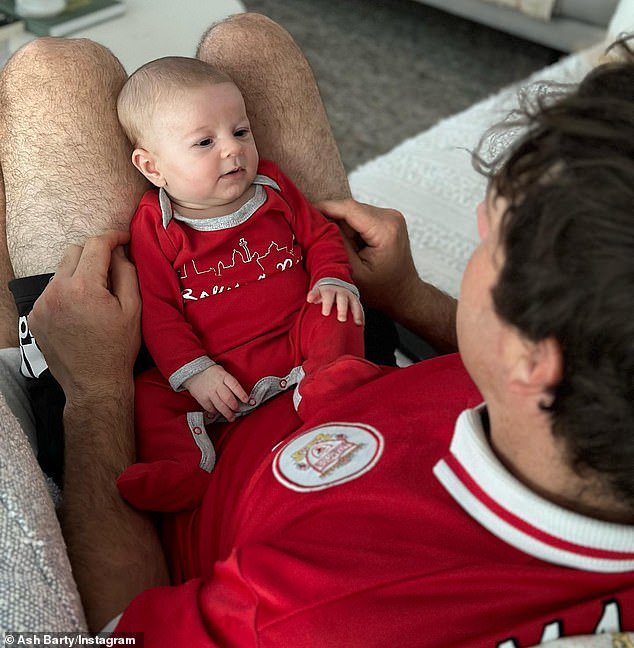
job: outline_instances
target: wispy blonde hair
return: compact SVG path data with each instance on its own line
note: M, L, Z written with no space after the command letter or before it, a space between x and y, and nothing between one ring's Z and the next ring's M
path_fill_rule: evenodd
M143 136L147 134L148 126L151 122L158 104L176 98L180 92L208 84L212 85L233 81L228 75L207 63L195 58L170 56L157 59L141 66L128 78L119 95L117 102L117 111L119 120L128 138L134 147L142 143Z

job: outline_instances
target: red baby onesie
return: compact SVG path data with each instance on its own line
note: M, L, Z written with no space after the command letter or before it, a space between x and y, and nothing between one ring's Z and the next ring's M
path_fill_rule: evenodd
M321 305L306 304L307 292L317 284L338 284L359 295L351 280L347 254L338 228L319 213L273 162L261 161L255 182L256 194L238 211L223 217L187 220L173 212L168 196L152 189L145 194L131 223L131 257L137 268L143 305L143 337L157 367L137 379L136 428L140 463L129 469L119 483L122 494L135 506L155 510L177 510L194 506L216 458L201 406L182 388L185 380L218 362L237 379L252 398L245 412L298 383L304 376L346 354L363 355L363 331L349 316L346 323L338 322L334 311L328 318L321 315Z

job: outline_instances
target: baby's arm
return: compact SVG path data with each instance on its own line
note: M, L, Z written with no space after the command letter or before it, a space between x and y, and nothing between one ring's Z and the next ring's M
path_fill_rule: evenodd
M186 380L183 385L197 402L207 411L211 413L218 413L224 416L227 421L235 421L235 413L239 410L240 402L248 403L248 395L235 377L230 374L220 365L215 364L203 371L194 375Z
M333 305L336 305L337 313L337 319L342 322L347 321L347 313L349 309L352 314L353 320L357 325L362 325L364 321L363 309L358 296L350 290L340 285L321 283L318 282L309 292L307 296L308 303L322 304L322 315L329 316L331 312Z
M306 298L309 303L322 304L322 315L327 316L331 313L333 305L336 305L337 319L342 322L346 322L348 310L352 313L354 322L358 325L364 324L363 310L359 300L358 292L352 282L351 271L348 255L339 228L316 209L274 163L264 160L261 164L261 172L271 177L278 183L281 193L289 208L287 215L291 229L304 254L305 269L314 283Z

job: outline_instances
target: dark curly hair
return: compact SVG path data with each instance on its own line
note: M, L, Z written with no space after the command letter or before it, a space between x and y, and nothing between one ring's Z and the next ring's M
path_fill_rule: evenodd
M492 189L508 200L508 208L502 219L499 233L505 261L491 295L498 315L533 342L552 337L558 341L563 355L563 378L553 391L553 403L541 406L550 412L553 434L565 441L570 465L580 475L598 477L611 495L634 512L634 55L625 38L619 44L622 60L597 66L576 88L542 85L523 96L520 109L510 122L519 134L513 146L488 162L476 151L474 166L490 178Z

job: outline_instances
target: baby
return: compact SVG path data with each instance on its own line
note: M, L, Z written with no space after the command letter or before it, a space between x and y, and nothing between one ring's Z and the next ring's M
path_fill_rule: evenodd
M134 506L156 510L178 510L195 504L216 456L205 425L214 420L231 422L278 394L295 386L293 402L302 419L310 413L311 391L320 392L319 370L331 370L323 385L332 385L333 374L345 372L335 361L345 356L363 356L363 313L357 290L352 283L347 255L338 229L309 204L307 200L273 162L259 159L242 95L231 79L200 60L169 56L144 65L129 78L119 96L117 110L122 125L133 146L132 163L156 188L145 193L131 223L130 254L137 268L143 305L142 323L144 340L157 366L137 378L136 423L139 455L143 463L132 466L119 480L120 491Z

